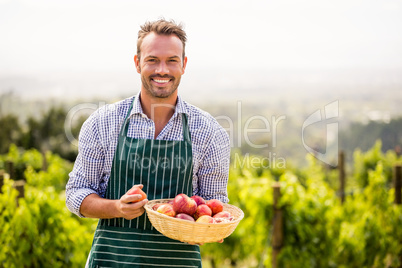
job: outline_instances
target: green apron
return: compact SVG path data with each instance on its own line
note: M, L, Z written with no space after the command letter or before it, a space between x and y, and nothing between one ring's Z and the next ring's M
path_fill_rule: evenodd
M132 108L132 103L120 133L105 198L110 199L118 199L128 191L134 184L144 184L143 189L149 200L164 198L173 198L180 192L192 196L192 181L193 171L191 139L188 127L187 116L182 113L183 131L183 141L174 141L143 139L134 139L127 136L129 116ZM123 218L107 219L100 219L95 234L89 258L86 267L202 267L199 246L186 244L166 237L153 228L145 213L139 217L132 220L127 220Z

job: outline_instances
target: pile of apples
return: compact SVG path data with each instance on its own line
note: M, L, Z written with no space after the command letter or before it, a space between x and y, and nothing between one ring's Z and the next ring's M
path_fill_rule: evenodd
M178 195L168 203L161 203L155 204L152 208L156 211L165 215L176 218L190 221L194 222L205 223L215 223L228 222L234 219L232 215L227 211L223 211L223 203L216 199L205 201L202 197L194 195L195 196L190 197L183 193Z

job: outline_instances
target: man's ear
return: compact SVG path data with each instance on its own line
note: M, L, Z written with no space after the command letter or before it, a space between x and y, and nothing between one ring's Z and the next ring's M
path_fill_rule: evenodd
M138 73L141 73L140 62L140 60L138 56L136 55L134 55L134 61L136 69Z
M183 67L182 74L184 74L185 73L185 69L187 64L187 57L185 57L183 61Z

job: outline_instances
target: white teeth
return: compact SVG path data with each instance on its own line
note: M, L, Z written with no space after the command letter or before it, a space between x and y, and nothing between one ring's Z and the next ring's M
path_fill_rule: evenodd
M170 81L171 80L164 80L154 79L155 82L160 83L166 83Z

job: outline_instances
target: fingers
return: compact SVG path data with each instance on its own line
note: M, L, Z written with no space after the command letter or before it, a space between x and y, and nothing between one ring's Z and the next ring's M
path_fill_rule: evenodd
M126 194L122 196L118 202L117 208L120 213L121 217L126 218L124 219L130 220L140 216L145 212L144 206L148 201L148 199L146 199L139 201L142 197L140 194L128 195Z
M133 188L138 188L142 189L143 188L143 184L139 184L132 186L131 190Z
M142 195L138 194L128 195L126 194L122 196L120 200L122 201L120 202L127 203L135 203L139 201L142 197ZM146 199L142 200L143 201ZM148 201L147 198L146 200Z
M145 212L144 205L149 201L146 199L141 201L133 203L125 203L121 202L120 207L120 211L122 215L122 217L128 220L130 220L140 216Z
M132 191L135 188L140 189L144 188L142 184L139 184L135 185L125 194L118 200L117 201L117 209L122 217L129 220L133 219L142 215L145 211L143 207L148 201L148 199L146 199L146 195L141 190L139 194L138 192Z

